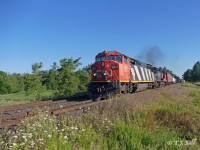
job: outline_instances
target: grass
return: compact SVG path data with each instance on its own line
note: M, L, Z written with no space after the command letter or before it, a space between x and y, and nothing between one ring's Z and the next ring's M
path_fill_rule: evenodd
M42 113L38 119L22 125L17 132L9 130L1 131L0 138L0 149L48 149L53 150L57 149L61 150L70 149L86 149L88 150L93 149L98 150L107 149L111 150L122 149L132 150L151 149L176 149L192 149L196 150L200 148L200 117L199 100L200 96L196 90L187 86L188 92L177 99L171 98L170 96L164 97L158 102L153 103L149 105L142 106L136 110L131 105L132 99L126 99L126 97L122 97L102 103L100 105L89 108L84 111L86 113L78 113L59 116L57 117ZM193 98L191 101L187 101L187 97Z
M200 86L200 82L196 82L194 83L196 86Z
M0 95L0 106L5 106L19 104L27 102L33 101L33 97L32 95L28 95L24 92L18 92L20 93L16 93L10 94ZM42 97L41 100L44 100L53 99L54 95L53 97L53 91L50 90L42 92L41 97Z
M24 103L29 102L35 101L33 95L28 95L24 92L18 92L20 93L16 93L10 94L0 95L0 106L6 106L20 104ZM68 97L64 97L56 96L54 95L54 91L52 90L47 90L41 93L41 99L40 99L36 101L53 100L58 100L62 99L75 100L80 99L78 100L84 99L88 99L88 95L87 92L80 92L75 94L75 95Z

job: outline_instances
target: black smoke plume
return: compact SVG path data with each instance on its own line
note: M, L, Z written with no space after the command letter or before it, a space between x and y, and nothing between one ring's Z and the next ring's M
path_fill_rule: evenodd
M155 66L156 65L160 62L159 61L163 59L163 54L159 47L157 46L152 46L152 47L145 49L138 55L139 60L142 60L144 62Z

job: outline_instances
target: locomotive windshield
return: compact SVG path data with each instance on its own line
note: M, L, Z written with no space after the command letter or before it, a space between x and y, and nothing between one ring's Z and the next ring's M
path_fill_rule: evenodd
M106 60L106 57L104 56L100 57L96 57L96 61L102 61Z
M96 57L96 61L100 61L109 60L115 60L119 62L122 62L122 56L116 55L118 56L110 55L109 56L105 57L107 56Z
M116 59L118 62L122 62L122 56L116 56Z
M109 60L114 60L115 59L113 55L110 55L106 58Z

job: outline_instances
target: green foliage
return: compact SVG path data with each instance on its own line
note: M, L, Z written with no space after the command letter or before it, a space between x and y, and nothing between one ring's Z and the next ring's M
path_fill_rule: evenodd
M41 92L45 90L45 88L46 87L42 86L41 78L38 75L34 74L25 74L24 77L25 91L27 94L28 95L32 95L34 100L38 100L41 99Z
M27 95L32 95L29 97L34 97L34 99L41 99L41 93L45 88L48 90L52 90L56 91L56 97L62 97L71 96L75 94L81 93L85 93L87 91L87 87L90 81L90 65L87 66L80 69L79 68L81 64L80 62L80 58L76 59L70 58L65 58L60 60L60 65L59 67L55 61L49 70L42 70L43 64L42 62L32 64L32 74L28 73L20 74L15 73L11 74L8 74L2 71L0 71L0 94L8 94L20 92L24 92L25 91Z
M160 69L161 71L169 73L174 75L173 72L165 67L161 68L163 67L159 67L159 71Z
M43 67L43 63L41 62L37 63L32 64L32 73L34 73L34 74L39 72L39 70Z
M183 75L183 77L186 81L191 82L196 82L200 81L200 61L199 61L195 63L193 67L193 69L188 69Z
M14 73L12 74L8 74L2 71L0 71L0 94L6 94L18 92L23 90L23 80L21 74Z
M192 81L192 70L190 69L188 69L184 74L183 76L184 80L188 81Z
M61 66L58 70L58 92L60 96L70 96L74 94L78 91L78 86L80 83L80 81L76 75L76 72L75 72L77 68L80 64L79 60L81 59L79 58L74 60L73 58L67 59L65 58L60 60L60 66Z

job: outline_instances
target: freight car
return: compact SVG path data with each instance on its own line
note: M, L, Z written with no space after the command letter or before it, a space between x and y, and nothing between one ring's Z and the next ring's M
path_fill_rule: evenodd
M93 100L106 99L114 96L118 94L132 93L146 89L150 89L159 87L167 85L173 83L173 78L171 74L163 72L149 64L146 64L142 62L127 56L119 52L115 51L104 51L98 54L97 54L95 58L95 63L91 67L92 72L91 77L91 82L88 87L88 91L90 96Z

